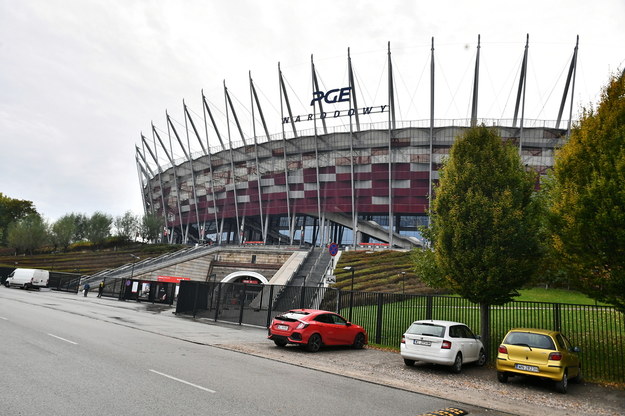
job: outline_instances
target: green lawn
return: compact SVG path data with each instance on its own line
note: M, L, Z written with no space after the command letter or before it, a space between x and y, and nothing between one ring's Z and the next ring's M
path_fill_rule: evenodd
M570 290L560 289L531 288L519 290L520 296L513 299L519 301L543 302L562 303L584 305L591 305L608 306L608 305L594 300L579 292Z
M553 329L558 328L582 351L581 356L586 380L623 383L625 379L625 316L611 307L596 306L594 301L577 292L562 290L531 289L523 291L519 301L491 307L490 344L489 355L494 362L497 347L509 328L520 327ZM387 348L398 349L402 334L412 321L430 316L434 319L441 319L466 323L477 332L480 328L479 306L459 297L451 296L411 296L404 298L394 294L379 294L379 298L360 293L354 298L354 308L350 315L349 305L340 311L353 322L363 326L368 330L370 343Z

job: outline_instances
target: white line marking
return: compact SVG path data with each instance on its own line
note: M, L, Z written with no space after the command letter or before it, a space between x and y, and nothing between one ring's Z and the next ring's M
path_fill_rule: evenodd
M211 393L216 393L216 391L197 385L181 379L162 373L152 369L149 370L149 371L168 378L177 381L205 391Z
M49 333L47 334L50 336L58 339L69 343L74 345L78 345L77 343L66 339Z

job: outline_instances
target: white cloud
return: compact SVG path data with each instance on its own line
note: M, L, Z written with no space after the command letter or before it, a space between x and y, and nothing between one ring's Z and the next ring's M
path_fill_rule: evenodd
M622 27L625 5L621 0L604 1L600 7L582 0L506 2L479 0L468 2L444 1L425 3L406 0L343 2L328 0L304 1L271 0L257 1L140 1L28 0L19 2L0 1L0 192L11 197L31 200L43 215L53 220L68 212L92 213L99 210L117 216L129 209L142 212L134 150L142 132L151 140L150 121L166 132L165 109L176 122L184 123L181 100L185 99L192 112L201 113L200 92L203 88L218 118L224 123L223 80L227 83L245 130L250 130L248 71L252 71L272 133L280 132L277 65L279 61L294 94L291 98L298 111L307 112L310 83L310 57L313 53L319 75L328 87L340 86L346 79L347 47L351 52L362 96L374 102L386 100L386 47L390 40L401 116L408 119L428 118L430 37L435 36L437 83L437 118L467 117L477 37L481 33L480 111L487 117L511 117L517 78L526 34L530 33L530 62L526 118L554 119L577 33L581 37L575 101L577 107L595 101L610 72L623 67L625 55L625 32Z

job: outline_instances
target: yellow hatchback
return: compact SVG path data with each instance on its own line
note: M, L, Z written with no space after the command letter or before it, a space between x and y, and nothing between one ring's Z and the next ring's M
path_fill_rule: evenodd
M499 347L496 365L498 380L503 383L508 382L508 377L516 375L522 375L540 377L555 381L556 390L562 393L567 393L569 379L575 382L581 381L582 375L579 354L579 348L573 347L567 338L557 331L538 329L517 328L509 331Z

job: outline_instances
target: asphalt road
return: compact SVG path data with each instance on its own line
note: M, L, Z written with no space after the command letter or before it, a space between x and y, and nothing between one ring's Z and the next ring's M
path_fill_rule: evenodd
M256 342L264 337L264 329L207 325L174 317L171 310L149 305L95 298L95 293L88 297L45 291L26 291L1 287L0 292L0 407L2 415L148 415L159 414L196 415L417 415L448 408L460 408L474 415L503 413L342 376L220 348L222 344Z

